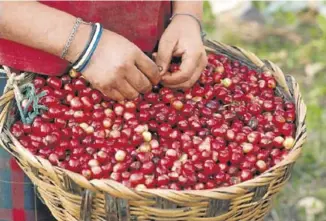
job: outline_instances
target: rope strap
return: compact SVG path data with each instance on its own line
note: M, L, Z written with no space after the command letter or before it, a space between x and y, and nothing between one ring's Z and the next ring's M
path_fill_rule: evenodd
M8 77L7 83L4 90L4 94L10 90L14 91L15 98L21 119L24 124L31 124L36 117L41 114L41 110L47 110L47 107L39 104L39 100L47 93L43 92L36 94L36 90L33 84L24 82L25 76L26 78L26 73L22 73L18 75L16 73L12 73L8 67L4 66L3 67ZM32 105L32 109L30 112L28 111ZM23 101L25 103L23 106Z

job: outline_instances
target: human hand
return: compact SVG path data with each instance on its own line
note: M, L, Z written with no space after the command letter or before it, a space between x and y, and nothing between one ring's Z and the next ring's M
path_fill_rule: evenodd
M196 20L188 16L179 15L175 16L163 34L159 43L158 53L153 55L156 56L156 64L164 69L161 72L162 78L162 82L165 86L173 88L189 88L196 82L207 64L207 59L200 33L200 28ZM172 74L168 72L170 62L173 56L182 58L182 62L180 66L180 70Z
M152 86L157 84L160 80L159 71L157 65L149 58L134 44L118 34L105 30L104 30L98 46L89 64L82 74L92 85L94 87L110 98L116 100L132 99L137 97L139 93L145 93L151 90Z

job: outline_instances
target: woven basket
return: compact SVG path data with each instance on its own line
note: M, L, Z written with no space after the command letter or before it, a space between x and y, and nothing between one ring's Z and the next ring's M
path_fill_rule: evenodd
M298 85L292 76L285 77L281 70L275 65L268 61L262 61L253 54L242 49L211 41L206 41L206 50L211 53L217 52L225 55L259 71L270 71L275 77L278 83L277 90L284 98L294 101L296 108L296 126L295 145L285 159L275 166L254 179L229 187L225 187L209 190L176 191L172 190L149 189L138 191L128 188L112 180L86 180L83 176L51 165L47 160L33 155L23 147L10 133L8 128L10 124L8 115L11 111L14 104L14 94L12 90L7 91L0 99L0 104L2 111L0 115L1 145L16 158L19 164L35 185L40 197L49 208L56 219L61 221L94 220L98 221L105 220L113 221L130 220L176 220L229 221L263 220L264 216L269 212L273 198L281 189L289 179L293 165L300 154L302 146L306 138L306 127L305 123L306 107L301 97ZM33 74L25 79L31 81Z

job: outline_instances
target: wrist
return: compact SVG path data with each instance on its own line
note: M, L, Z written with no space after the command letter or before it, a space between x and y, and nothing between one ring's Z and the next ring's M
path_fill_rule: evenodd
M188 27L195 27L196 31L199 33L202 40L204 43L204 39L206 35L206 34L203 30L202 24L200 20L195 16L191 14L187 13L175 13L170 19L171 23L173 23L173 21L177 23L179 23L183 26ZM193 30L195 29L191 28L189 28ZM185 25L186 24L188 25Z
M91 26L92 30L86 45L76 61L74 61L71 68L78 72L82 72L88 65L94 53L98 46L103 32L103 28L101 24L99 23L93 23L95 24L91 24Z
M202 20L203 12L203 2L201 1L195 1L191 2L187 1L173 1L173 15L179 13L185 13L190 14L196 17L197 19L201 21Z
M170 19L170 23L178 23L183 26L186 27L194 27L196 30L200 31L200 20L195 17L192 16L192 14L184 13L174 13ZM188 25L185 25L186 24ZM190 25L192 26L189 26Z
M71 63L75 62L80 56L84 49L89 39L89 38L92 28L91 26L86 24L82 23L79 27L75 37L71 44L67 54L66 53L65 59Z

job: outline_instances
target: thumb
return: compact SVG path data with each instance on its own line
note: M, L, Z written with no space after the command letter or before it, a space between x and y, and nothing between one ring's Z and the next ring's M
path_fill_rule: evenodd
M176 42L177 41L168 39L163 38L159 43L158 51L157 53L156 62L157 66L161 67L160 75L161 75L165 74L168 70L172 57L174 48L176 46Z

